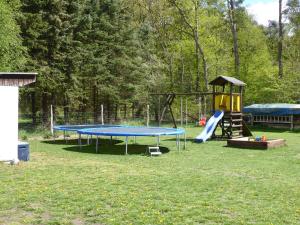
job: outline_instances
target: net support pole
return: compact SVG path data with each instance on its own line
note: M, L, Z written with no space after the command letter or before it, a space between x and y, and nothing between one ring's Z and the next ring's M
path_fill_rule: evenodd
M184 133L184 151L186 148L186 133Z
M102 103L101 106L101 124L104 125L104 108Z
M183 127L183 100L181 96L180 98L180 117L181 127Z
M187 128L188 119L187 114L188 116L188 110L187 97L186 99L186 103L185 107L186 105L185 109L186 113L185 111L185 125Z
M53 105L51 105L50 108L50 119L51 133L53 137L54 135L54 128L53 130L54 126L54 124L53 120L54 122L53 117Z
M147 127L149 127L150 115L150 107L148 103L147 108L147 119L146 123Z

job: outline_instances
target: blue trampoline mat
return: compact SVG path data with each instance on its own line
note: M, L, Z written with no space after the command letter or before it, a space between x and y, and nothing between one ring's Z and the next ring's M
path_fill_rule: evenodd
M72 131L77 132L79 130L84 129L95 128L99 128L116 127L121 127L121 125L110 125L94 124L88 124L86 125L66 125L54 126L53 128L54 130L67 131Z
M153 136L172 135L177 135L184 134L186 130L180 129L170 128L150 127L104 127L100 128L81 129L77 131L80 134L84 134L102 136Z

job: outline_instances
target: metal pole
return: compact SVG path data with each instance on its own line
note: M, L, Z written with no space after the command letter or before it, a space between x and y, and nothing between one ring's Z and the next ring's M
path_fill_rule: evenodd
M159 147L159 136L157 136L157 147Z
M50 112L51 116L50 120L51 126L51 133L53 137L54 135L54 131L53 126L54 128L53 115L53 105L51 105L50 108Z
M101 124L104 125L104 108L102 103L101 106Z
M161 111L161 101L160 96L159 94L158 101L158 121L159 119L158 126L160 127Z
M78 143L79 141L80 150L82 146L80 145L82 145L81 140L81 134L79 134Z
M126 136L125 143L126 143L125 152L126 156L128 153L128 136Z
M98 153L98 145L99 139L98 141L98 136L96 136L96 153Z
M136 136L134 136L134 144L136 144Z
M181 96L180 98L180 116L181 128L183 125L183 100Z
M147 108L147 120L146 123L148 128L149 126L150 117L150 113L149 110L150 112L150 107L148 103Z
M87 145L91 144L90 143L90 138L89 137L91 136L87 135Z
M199 122L201 120L202 116L202 106L201 101L202 103L202 97L199 97L198 101L199 115Z
M180 144L181 146L180 141L181 137L182 136L178 135L178 146L179 146L178 148L179 152L181 147Z
M186 110L185 108L186 113L185 118L185 123L187 127L188 120L187 116L188 114L188 110L187 101L187 97L186 99Z
M184 151L186 148L186 133L184 133Z

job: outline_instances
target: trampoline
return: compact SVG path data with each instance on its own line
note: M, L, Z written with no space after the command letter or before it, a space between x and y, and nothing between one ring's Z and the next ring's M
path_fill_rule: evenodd
M96 151L98 154L98 150L99 136L108 136L112 137L114 136L125 137L125 154L129 153L128 152L128 137L147 136L156 137L157 139L157 146L159 146L160 138L160 136L176 136L176 145L178 150L180 150L180 136L184 134L184 149L186 145L186 139L185 130L183 129L168 128L154 127L132 127L128 126L126 127L122 127L118 126L120 127L102 127L85 129L81 129L77 131L79 135L79 143L81 147L81 135L85 134L86 135L92 135L96 136Z

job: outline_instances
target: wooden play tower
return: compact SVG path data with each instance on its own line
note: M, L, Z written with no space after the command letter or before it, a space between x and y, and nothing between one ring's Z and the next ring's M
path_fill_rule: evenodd
M242 111L243 107L243 103L242 99L243 95L243 89L246 84L238 79L231 77L223 76L219 76L208 84L212 85L213 89L212 98L213 96L212 110L214 114L217 110L221 110L224 112L224 116L218 125L222 130L222 135L217 135L215 130L212 137L215 138L236 138L246 136L251 136L251 133L243 121L243 115Z

